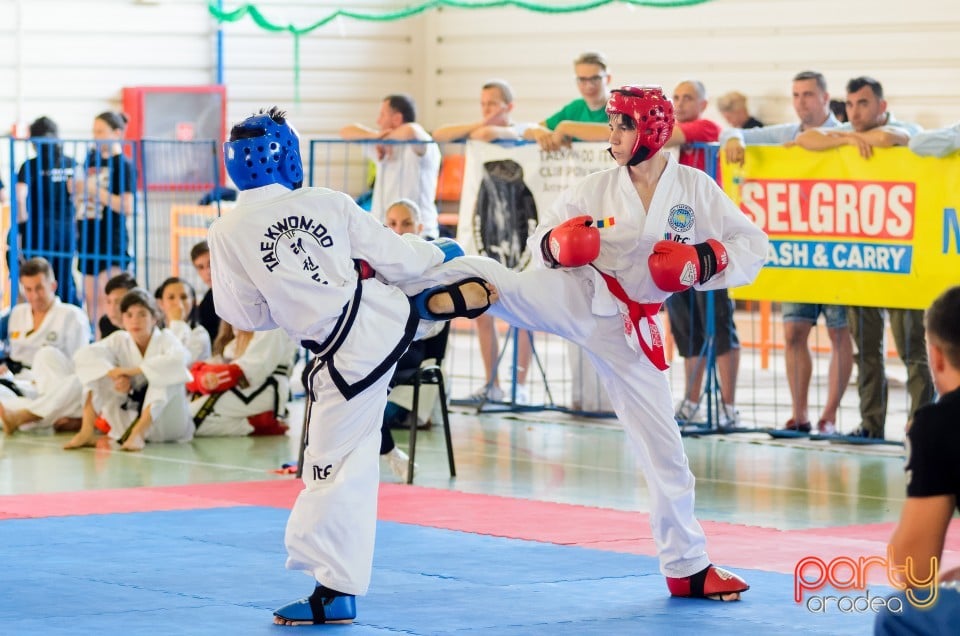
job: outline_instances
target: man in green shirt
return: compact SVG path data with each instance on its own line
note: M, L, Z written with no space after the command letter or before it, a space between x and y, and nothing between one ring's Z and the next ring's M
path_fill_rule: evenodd
M605 110L610 95L609 90L611 76L608 72L606 59L601 52L584 52L574 62L577 86L582 97L568 103L557 112L536 126L532 126L525 131L524 139L536 141L544 150L554 151L564 146L569 146L572 141L607 141L609 137L608 117Z

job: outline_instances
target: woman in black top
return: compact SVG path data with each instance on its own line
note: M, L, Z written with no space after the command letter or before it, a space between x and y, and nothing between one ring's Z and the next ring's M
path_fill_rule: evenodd
M63 155L62 143L58 139L58 128L56 123L48 117L40 117L31 124L29 129L36 156L25 161L18 171L17 184L18 221L17 231L22 258L43 257L49 261L57 282L57 295L65 302L81 305L74 279L73 261L77 248L74 204L68 186L79 171L75 160Z
M127 122L127 115L108 111L97 115L92 130L97 147L88 154L85 167L85 177L76 181L74 192L78 207L78 232L80 247L80 269L84 276L84 299L92 322L104 306L104 285L109 278L131 267L127 218L133 214L134 208L135 173L133 163L124 155L121 141Z

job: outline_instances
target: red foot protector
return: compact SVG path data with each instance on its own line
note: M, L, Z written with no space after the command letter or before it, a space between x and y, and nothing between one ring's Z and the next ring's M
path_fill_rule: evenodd
M111 426L108 421L101 416L97 416L94 426L102 433L106 435L110 432Z
M250 424L254 427L254 431L249 434L252 436L279 435L283 435L288 431L288 426L276 417L272 411L267 411L247 418Z
M717 600L739 600L739 593L749 589L749 585L738 576L726 570L710 565L705 569L693 575L681 578L666 578L668 588L672 596L695 598L709 598ZM723 598L727 595L737 594L736 598Z

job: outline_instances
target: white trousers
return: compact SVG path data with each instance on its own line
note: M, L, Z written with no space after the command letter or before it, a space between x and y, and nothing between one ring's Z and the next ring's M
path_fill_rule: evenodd
M0 399L5 410L27 410L42 418L38 421L22 426L20 430L26 430L52 427L57 420L66 417L78 418L82 416L82 386L74 370L73 362L57 348L47 346L42 348L36 353L31 371L32 384L18 383L26 396L18 396L5 387L0 387Z
M371 279L364 282L363 298L343 343L333 356L333 362L312 371L306 389L313 397L307 417L308 435L303 464L302 479L305 487L296 500L286 527L287 569L303 570L324 586L347 594L360 595L366 593L370 581L375 540L381 428L390 380L396 364L387 365L371 384L347 400L340 388L358 386L376 374L372 372L383 364L385 354L399 345L410 308L406 295Z
M193 422L189 415L185 386L180 383L166 386L147 386L143 407L150 405L152 422L145 441L152 442L184 442L192 439L194 430ZM116 391L110 378L104 376L86 387L92 392L94 409L110 424L109 437L118 441L139 416L136 410L122 408L127 401L127 395Z
M409 294L440 284L447 284L466 277L479 276L493 284L499 292L500 300L490 308L490 313L519 328L556 334L583 347L597 371L636 454L650 493L650 520L653 537L657 546L661 572L667 577L686 577L709 566L704 533L694 514L695 480L690 470L674 414L667 374L654 366L644 354L628 347L621 315L598 316L593 313L594 281L592 273L587 268L550 270L535 269L517 273L488 258L464 256L429 270L421 282L403 287ZM596 290L601 295L609 292Z

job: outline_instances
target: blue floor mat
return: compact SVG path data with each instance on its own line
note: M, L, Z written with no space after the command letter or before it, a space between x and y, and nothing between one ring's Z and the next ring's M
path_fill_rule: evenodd
M5 635L84 634L289 634L311 629L354 634L629 634L706 633L712 629L751 634L870 634L873 614L813 613L793 601L793 576L736 568L753 587L739 604L669 598L655 558L384 522L379 523L371 593L357 600L358 619L352 626L335 625L292 629L271 625L272 609L311 592L312 580L300 573L285 570L282 540L287 510L252 507L12 520L0 521L0 624Z

